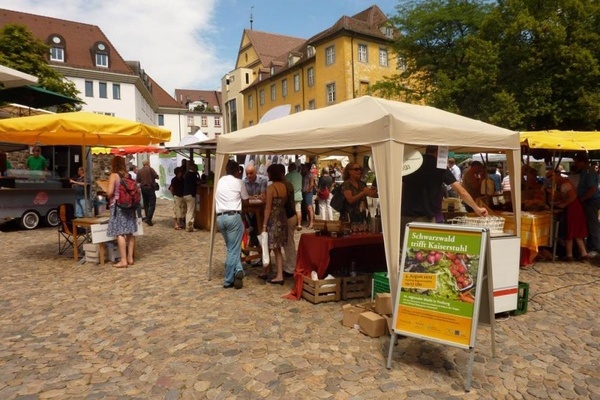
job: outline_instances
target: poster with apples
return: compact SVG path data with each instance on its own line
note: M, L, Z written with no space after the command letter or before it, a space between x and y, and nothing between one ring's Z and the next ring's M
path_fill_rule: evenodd
M434 224L408 224L402 255L398 297L396 301L394 320L395 331L400 334L435 340L444 343L467 348L474 342L474 334L477 318L478 282L481 278L483 268L485 245L485 230L473 228Z

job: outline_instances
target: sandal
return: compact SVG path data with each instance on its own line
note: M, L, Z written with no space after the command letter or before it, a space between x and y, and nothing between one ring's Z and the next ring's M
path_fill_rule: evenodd
M115 268L127 268L128 266L129 265L125 264L114 263L113 266Z
M180 230L183 229L179 226L175 226L174 230L175 229L176 230Z

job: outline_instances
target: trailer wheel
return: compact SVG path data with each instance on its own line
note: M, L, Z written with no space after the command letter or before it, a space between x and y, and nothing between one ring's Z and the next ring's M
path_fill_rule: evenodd
M31 230L36 228L39 224L40 220L40 216L37 212L33 210L29 210L24 213L21 218L20 223L21 227L25 229Z
M46 222L49 226L54 227L58 226L61 222L58 215L58 210L56 209L52 209L47 213L46 218Z

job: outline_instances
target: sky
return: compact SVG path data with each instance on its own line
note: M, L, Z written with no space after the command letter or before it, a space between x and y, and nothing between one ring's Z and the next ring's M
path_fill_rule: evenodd
M0 0L0 8L30 13L95 25L99 27L123 58L128 61L140 61L142 68L173 97L175 89L220 90L221 77L235 68L236 59L244 29L250 29L250 14L253 18L252 29L306 39L328 28L344 15L352 16L375 4L387 15L394 15L398 0L303 0L120 0L116 1L100 0Z

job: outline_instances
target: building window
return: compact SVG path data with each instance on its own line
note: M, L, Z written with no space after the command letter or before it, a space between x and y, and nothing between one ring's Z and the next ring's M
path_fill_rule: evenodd
M329 103L334 103L336 100L336 94L335 83L330 83L332 84L327 84L326 89L326 101L329 105Z
M388 65L388 53L387 49L379 49L379 62L380 66L387 67Z
M393 38L393 34L394 32L392 27L386 27L385 29L385 33L386 37L391 38Z
M288 93L288 83L287 79L283 79L281 83L282 91L282 97L286 97Z
M102 98L107 98L107 83L105 82L99 82L99 97Z
M307 71L307 83L309 87L312 87L314 84L314 69L313 67L309 67Z
M93 91L93 81L85 81L85 96L88 97L92 97L94 96Z
M219 116L215 116L214 119L214 127L221 127L221 120Z
M208 127L207 118L207 116L201 116L201 126L204 127Z
M50 47L50 61L61 62L65 62L64 53L65 43L63 38L58 35L51 35L47 43Z
M61 47L51 47L50 52L50 60L53 61L64 62L64 49Z
M307 57L311 57L315 55L315 50L314 46L308 46L307 49Z
M250 94L248 97L248 109L251 110L253 109L253 95Z
M335 48L334 46L330 46L325 49L325 53L326 65L331 65L335 63Z
M368 62L368 52L367 45L361 44L359 44L358 47L358 61L360 62L364 62L364 63Z
M259 92L259 103L262 107L265 103L265 94L264 89L261 89Z
M404 56L398 56L397 59L397 69L401 71L405 71L407 69L407 65L406 60Z
M276 85L274 84L272 84L270 88L271 94L271 101L275 101L276 99Z
M108 55L106 54L97 53L96 56L96 66L108 68Z
M295 113L297 113L301 111L300 105L295 105L294 110Z
M113 99L115 99L120 100L121 98L120 84L113 84L112 88L113 94Z
M193 127L194 125L194 117L192 116L187 116L187 127Z
M298 92L300 89L300 75L298 74L294 74L293 78L294 90L296 92Z
M158 114L157 116L157 120L158 126L164 126L164 115L162 114Z
M310 110L314 110L315 108L315 102L314 100L310 100L308 103L308 109Z
M96 42L94 45L94 49L95 65L98 67L109 68L109 51L108 47L105 43L101 42Z

